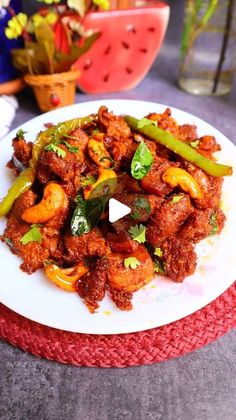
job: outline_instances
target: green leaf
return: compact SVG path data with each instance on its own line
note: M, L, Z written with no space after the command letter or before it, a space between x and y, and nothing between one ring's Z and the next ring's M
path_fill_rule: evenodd
M212 225L212 229L209 235L210 236L215 235L218 231L217 217L215 212L213 212L210 217L210 224Z
M183 194L179 195L174 195L171 201L171 205L172 204L178 203L183 197Z
M95 183L96 181L95 177L91 175L86 176L88 177L81 177L80 181L80 185L84 188L91 185Z
M149 125L153 125L157 126L158 125L157 121L151 120L147 118L143 118L139 120L137 126L138 129L140 129L144 127Z
M133 257L129 257L129 258L124 259L124 264L125 268L129 268L129 267L134 270L139 266L140 266L140 263L137 258Z
M65 150L62 149L55 144L53 143L51 143L47 146L46 146L44 150L51 151L55 152L59 157L65 158L66 154Z
M162 256L163 258L163 252L160 247L156 247L154 251L154 255L155 255L161 258Z
M25 138L24 137L24 133L25 135L26 131L24 131L21 129L19 129L16 134L16 138L21 139Z
M145 141L141 141L133 157L131 164L131 173L133 177L134 178L140 180L148 173L152 165L153 161L153 157L150 151L144 142Z
M165 262L162 260L155 259L154 262L154 272L158 273L162 275L166 275L166 271Z
M75 146L73 146L65 140L61 141L60 142L60 143L65 145L69 151L69 152L73 153L77 153L79 151L79 147Z
M24 245L25 245L31 242L41 242L42 240L42 236L40 231L38 227L42 226L40 225L31 225L31 229L20 239L20 242Z
M71 231L73 235L78 236L83 235L81 234L87 233L92 229L91 226L90 222L87 217L87 213L86 208L87 204L85 200L83 200L82 196L78 195L77 195L76 199L77 205L75 209L72 217L70 227L71 225Z
M141 225L137 225L130 227L129 232L133 240L134 240L141 244L142 242L143 244L146 240L146 236L145 235L146 231L146 227L144 225L140 224Z
M141 217L140 210L144 210L147 214L150 214L151 210L149 198L143 197L145 196L139 196L135 201L134 205L134 209L130 217L134 219L138 219Z
M195 141L190 142L190 146L195 149L196 148L199 146L200 141L199 140L195 140Z
M77 205L74 211L71 221L71 230L73 235L78 236L82 235L92 230L98 223L108 201L110 197L109 195L105 195L101 197L85 201L79 193L76 198Z

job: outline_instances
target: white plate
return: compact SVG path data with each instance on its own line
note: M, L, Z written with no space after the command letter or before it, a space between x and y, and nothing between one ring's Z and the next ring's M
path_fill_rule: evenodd
M78 295L64 292L48 282L41 271L28 276L19 269L20 259L13 255L5 244L0 243L0 265L1 269L0 292L1 302L16 312L30 319L49 326L73 332L100 334L127 333L148 329L166 324L186 316L201 308L213 300L228 288L236 278L236 258L234 248L236 228L236 178L235 174L231 177L226 177L224 182L222 207L227 217L227 221L224 229L220 236L212 237L203 241L197 246L198 262L197 269L194 275L189 277L181 284L177 284L167 279L158 276L150 283L142 289L134 294L133 302L134 308L131 312L123 312L117 309L114 304L107 295L101 304L98 313L91 315ZM78 104L41 115L19 127L27 131L26 138L33 141L45 122L51 122L55 123L78 116L84 116L97 111L99 106L103 104L116 113L127 113L140 118L150 112L163 112L166 106L154 103L124 100L103 100ZM222 151L218 153L219 161L234 166L234 173L236 168L236 148L225 136L205 122L185 112L172 108L173 117L181 124L186 123L197 125L199 135L207 134L215 136L222 147ZM11 141L17 130L17 128L0 142L1 151L0 158L0 196L3 197L12 181L10 171L5 168L5 164L10 158L12 152ZM4 231L5 221L0 220L0 233Z

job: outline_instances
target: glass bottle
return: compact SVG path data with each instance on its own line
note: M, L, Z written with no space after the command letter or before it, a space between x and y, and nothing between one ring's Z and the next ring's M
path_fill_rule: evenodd
M184 25L181 42L181 54L179 72L179 86L184 90L190 93L202 95L221 95L229 93L232 86L235 68L236 58L236 0L186 0L185 7L185 12Z

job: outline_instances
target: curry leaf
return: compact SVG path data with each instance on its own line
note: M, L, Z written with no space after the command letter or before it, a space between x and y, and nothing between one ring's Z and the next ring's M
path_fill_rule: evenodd
M133 177L134 178L140 180L148 173L152 165L153 161L153 157L150 151L144 142L145 141L141 141L133 157L131 164L131 173Z
M182 193L181 195L174 195L171 201L171 204L174 204L179 202L183 197Z
M74 211L71 221L71 231L73 235L78 236L82 235L89 232L96 226L99 221L101 216L110 197L109 195L105 195L101 197L93 199L88 200L84 200L81 195L77 195L76 199L77 205Z
M216 234L218 231L218 227L216 214L217 213L213 212L210 217L210 224L212 225L212 229L209 235L211 236Z

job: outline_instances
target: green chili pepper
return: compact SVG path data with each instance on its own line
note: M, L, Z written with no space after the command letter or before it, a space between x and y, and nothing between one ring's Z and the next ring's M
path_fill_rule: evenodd
M35 169L38 159L40 153L44 147L53 142L57 142L65 135L70 131L74 130L78 128L83 128L89 123L95 120L96 115L90 115L90 116L79 118L77 118L60 123L41 132L39 134L33 146L32 155L29 165Z
M5 216L10 210L14 202L20 195L31 187L35 179L35 170L40 152L46 146L52 142L56 142L60 140L63 135L74 129L81 128L85 126L96 118L96 115L93 115L85 117L72 119L62 123L60 123L41 132L38 136L33 146L32 157L29 163L29 168L26 168L16 179L11 186L8 191L7 195L3 199L0 204L0 217Z
M207 173L214 176L227 176L231 175L233 171L231 166L223 165L215 162L211 160L200 154L195 150L187 144L178 139L169 132L165 131L160 128L153 125L148 125L138 128L138 119L130 116L125 116L125 120L130 127L130 128L143 134L155 141L166 147L186 160L189 161L205 171Z
M26 168L16 179L11 186L8 191L7 195L3 199L0 204L0 217L5 216L10 210L16 198L17 198L24 192L29 189L34 181L35 177L35 173L33 169L31 168Z

